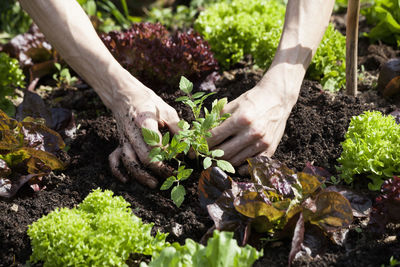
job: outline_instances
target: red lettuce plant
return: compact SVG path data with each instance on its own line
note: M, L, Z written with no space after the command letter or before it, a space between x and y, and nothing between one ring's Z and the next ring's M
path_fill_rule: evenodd
M171 34L159 23L140 23L132 25L131 29L122 32L114 31L100 36L105 44L119 63L136 77L145 83L174 85L179 82L180 77L184 76L191 80L197 81L214 71L218 68L217 62L214 57L207 42L202 39L197 33L190 31L185 33L179 32Z
M42 176L49 174L51 170L63 168L63 163L53 154L66 146L59 134L45 126L42 120L29 117L20 122L7 116L4 112L0 110L0 197L12 197L22 185L29 181L34 184L38 182Z
M382 194L376 198L374 206L373 206L370 220L369 225L375 233L383 233L385 229L386 224L391 222L396 223L400 223L400 177L394 176L393 178L385 181L382 186L381 189Z
M44 35L34 23L27 32L16 36L3 46L3 51L7 53L12 57L18 59L21 68L25 71L29 71L30 79L31 81L37 77L42 77L55 71L54 63L61 60L57 53L46 39Z
M348 200L338 192L326 190L322 187L326 171L309 165L303 172L295 172L278 161L266 157L260 156L248 160L252 182L235 182L218 168L214 168L203 171L199 183L199 198L202 206L206 208L215 225L212 229L234 231L239 240L244 244L248 241L252 230L261 233L269 233L275 238L280 238L293 232L292 247L289 257L289 265L300 249L304 239L305 230L307 225L314 225L324 235L332 235L346 227L352 222L353 216L352 208Z

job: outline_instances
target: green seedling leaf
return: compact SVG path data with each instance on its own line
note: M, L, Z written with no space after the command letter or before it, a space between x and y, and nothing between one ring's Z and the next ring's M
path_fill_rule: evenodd
M142 133L144 140L147 144L151 146L155 146L159 145L160 141L160 137L159 137L158 133L150 129L143 127L142 128Z
M212 157L222 157L224 155L224 151L220 149L214 149L216 150L212 150L211 153Z
M182 96L174 100L177 102L182 102L190 100L191 99L187 96Z
M61 69L61 65L58 63L54 63L54 65L57 69L58 70L60 71Z
M203 168L206 169L210 167L212 163L212 159L210 157L206 157L205 159L204 157L203 164Z
M193 88L193 83L188 80L188 79L183 76L182 76L180 80L179 86L180 90L187 94L190 94Z
M149 153L149 157L151 160L151 162L162 161L163 159L161 152L161 148L159 147L154 147Z
M196 93L191 97L194 99L196 99L201 97L206 93L202 92L198 92Z
M235 173L235 170L233 166L228 161L222 160L217 160L216 162L218 167L225 171L232 173Z
M178 171L177 178L178 180L182 181L188 179L193 171L193 169L184 169L180 171Z
M180 120L178 123L178 127L183 130L188 130L190 127L189 123L184 120Z
M176 185L171 191L171 198L177 207L179 208L184 200L185 195L186 193L185 188L181 185Z
M219 116L222 111L224 107L227 103L227 98L222 98L224 99L216 100L214 101L212 107L212 109L211 113L214 113L218 115Z
M168 131L163 137L162 140L162 144L164 147L167 146L170 140L170 135Z
M164 182L160 188L160 190L168 190L173 184L176 180L177 180L175 176L171 176L167 178Z
M202 129L204 130L208 130L212 128L214 124L217 120L217 115L213 113L212 113L207 116L206 117L201 126Z

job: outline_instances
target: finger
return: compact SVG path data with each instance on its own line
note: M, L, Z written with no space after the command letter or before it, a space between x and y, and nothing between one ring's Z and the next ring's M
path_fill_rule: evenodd
M224 151L224 155L223 158L228 160L232 158L240 152L250 146L254 145L255 141L255 140L259 139L261 135L257 135L253 134L249 131L242 131L232 138L226 141L218 146L218 149L222 149Z
M150 162L149 156L150 149L144 141L140 129L136 125L132 123L127 125L126 130L126 136L129 142L136 154L140 161L144 166L149 168L152 172L159 176L164 178L172 175L172 171L170 167L161 162Z
M138 113L136 124L137 126L138 124L139 128L146 128L158 133L160 139L161 141L162 136L158 128L159 124L154 113L150 112L143 112L139 114Z
M181 130L178 126L180 119L175 109L174 111L168 112L166 113L166 117L161 119L162 125L162 126L167 125L172 134L177 134Z
M241 151L236 155L231 158L226 159L229 160L233 166L238 166L245 162L247 159L259 154L267 149L265 143L261 142L257 142L247 147Z
M122 148L121 158L124 165L129 174L135 178L138 182L152 189L156 188L158 183L157 179L152 176L142 168L141 167L136 155L132 148L130 144L126 143L125 143Z
M113 151L109 156L109 164L112 174L120 180L121 182L126 183L128 180L128 178L123 175L119 170L120 164L120 160L122 151L121 147L119 147Z
M212 129L210 132L212 135L211 137L207 139L208 144L210 148L214 147L218 145L231 136L235 134L238 130L234 123L233 122L233 118L231 117L226 120L220 125Z

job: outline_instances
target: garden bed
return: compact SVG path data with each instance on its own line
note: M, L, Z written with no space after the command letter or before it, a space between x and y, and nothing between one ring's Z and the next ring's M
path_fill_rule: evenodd
M63 89L55 90L46 99L50 105L57 105L74 110L79 127L76 139L69 144L69 164L64 171L57 171L45 178L43 191L35 192L27 185L23 186L16 196L11 200L0 199L0 266L21 266L28 260L31 253L30 241L26 233L28 225L58 207L73 207L79 203L95 188L109 189L122 196L130 203L134 213L145 221L155 223L154 231L170 232L167 240L183 242L187 237L198 241L213 223L206 211L200 207L197 194L197 184L198 174L193 175L190 179L184 182L187 192L185 200L179 209L171 201L169 191L151 190L135 182L123 184L113 177L108 166L108 156L118 144L118 135L114 119L91 88L87 87L79 89ZM291 167L300 170L309 162L326 169L335 176L336 159L340 156L342 142L351 117L359 114L366 110L379 110L386 114L399 107L399 102L385 100L374 91L364 91L356 98L346 96L341 93L333 94L321 90L321 86L317 82L303 81L299 99L288 120L285 133L274 157ZM342 248L328 243L325 254L312 260L305 256L295 260L294 266L378 266L389 263L389 257L400 258L400 225L388 225L385 234L378 238L371 236L363 220L355 220L351 226L347 241ZM224 72L217 84L217 93L212 99L226 97L231 101L247 90L253 87L262 76L262 72L249 68L244 62L229 72ZM254 266L286 266L290 247L290 239L260 243L258 248L264 248L264 255ZM376 75L379 64L375 53L368 53L366 48L361 54L360 61L364 60L365 64L372 75ZM174 103L176 96L161 92L162 98L177 109L180 116L186 120L189 113L182 104ZM387 49L383 45L377 52Z

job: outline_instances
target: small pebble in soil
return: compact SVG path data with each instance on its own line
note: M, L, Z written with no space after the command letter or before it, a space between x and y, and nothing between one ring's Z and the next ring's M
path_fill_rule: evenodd
M180 237L183 233L183 227L182 225L178 223L174 223L171 227L171 231L170 232L176 237Z
M13 204L10 209L15 212L18 212L19 206L17 204Z

